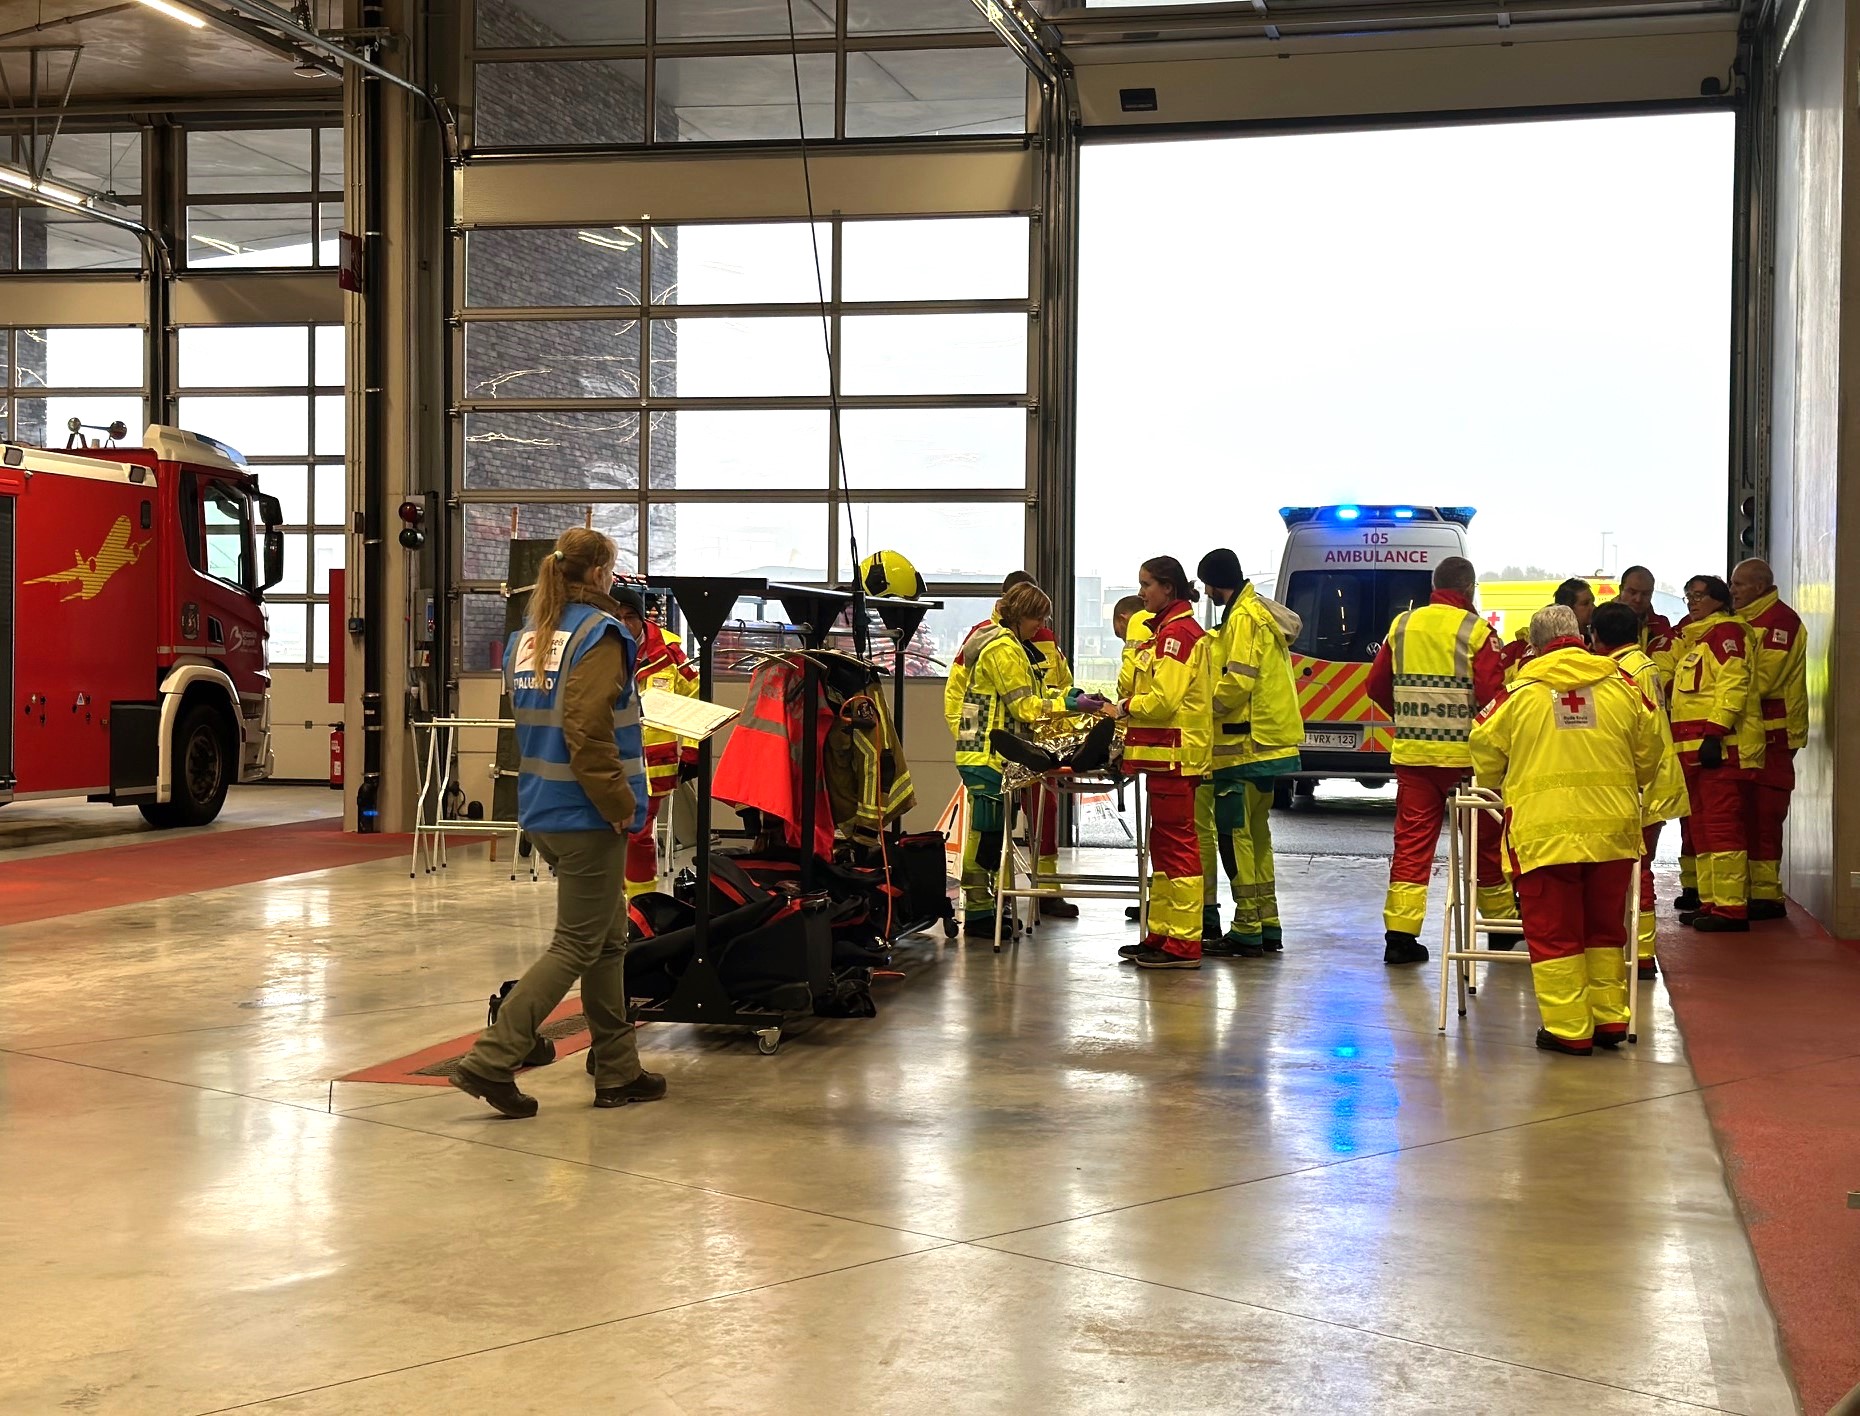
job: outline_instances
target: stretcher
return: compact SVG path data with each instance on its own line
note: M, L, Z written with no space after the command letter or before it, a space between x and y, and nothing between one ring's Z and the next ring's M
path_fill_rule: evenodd
M1466 1016L1468 998L1477 995L1477 967L1482 963L1530 963L1527 949L1505 951L1478 947L1478 934L1524 935L1520 920L1491 918L1478 912L1477 871L1479 837L1482 831L1503 831L1504 809L1503 797L1492 790L1462 785L1448 801L1449 850L1447 895L1440 953L1441 968L1438 1031L1446 1032L1450 996L1457 985L1457 1015ZM1646 863L1637 859L1627 892L1625 954L1629 1020L1628 1043L1636 1043L1639 1018L1637 941L1640 912L1640 873Z
M996 909L993 948L999 954L1004 943L1033 928L1039 919L1037 902L1028 921L1020 922L1014 901L1062 898L1135 900L1138 908L1139 938L1147 937L1149 892L1148 801L1142 775L1124 776L1112 771L1081 774L1064 767L1041 773L1023 773L1011 764L1004 774L1004 812L1003 841L995 884ZM1122 811L1127 793L1134 799L1136 856L1135 880L1117 873L1041 871L1038 848L1048 811L1059 812L1062 797L1115 794ZM1020 810L1020 797L1028 788L1035 788L1033 813ZM1027 825L1023 835L1014 830L1017 813Z

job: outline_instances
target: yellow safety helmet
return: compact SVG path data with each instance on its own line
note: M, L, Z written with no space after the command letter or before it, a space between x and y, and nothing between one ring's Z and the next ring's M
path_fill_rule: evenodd
M919 599L925 590L923 580L911 562L899 552L883 549L867 557L860 563L859 574L861 584L868 595Z

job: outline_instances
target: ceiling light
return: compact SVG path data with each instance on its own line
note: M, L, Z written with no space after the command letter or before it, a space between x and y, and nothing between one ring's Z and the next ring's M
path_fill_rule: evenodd
M41 195L73 206L88 207L94 203L94 197L45 179L34 179L28 174L9 167L0 167L0 183L21 190Z
M206 22L201 16L176 4L168 3L168 0L139 0L143 5L160 13L196 29L204 28Z
M623 240L601 233L581 229L577 233L577 239L585 243L623 252L632 250L637 243L637 239L631 240Z
M298 77L309 79L318 79L329 77L324 67L305 50L291 71Z

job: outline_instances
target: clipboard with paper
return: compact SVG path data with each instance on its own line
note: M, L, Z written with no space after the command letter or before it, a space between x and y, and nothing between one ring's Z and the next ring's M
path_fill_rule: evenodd
M641 716L645 724L693 742L703 741L738 717L737 710L696 698L682 696L664 690L647 688L640 695Z

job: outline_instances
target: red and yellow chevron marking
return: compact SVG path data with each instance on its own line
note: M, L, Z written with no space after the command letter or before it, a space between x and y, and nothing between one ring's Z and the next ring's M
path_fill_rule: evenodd
M1294 654L1291 663L1298 686L1301 712L1306 725L1353 723L1364 726L1361 750L1387 752L1392 745L1393 729L1387 716L1368 697L1368 683L1371 667L1368 663L1327 661Z

